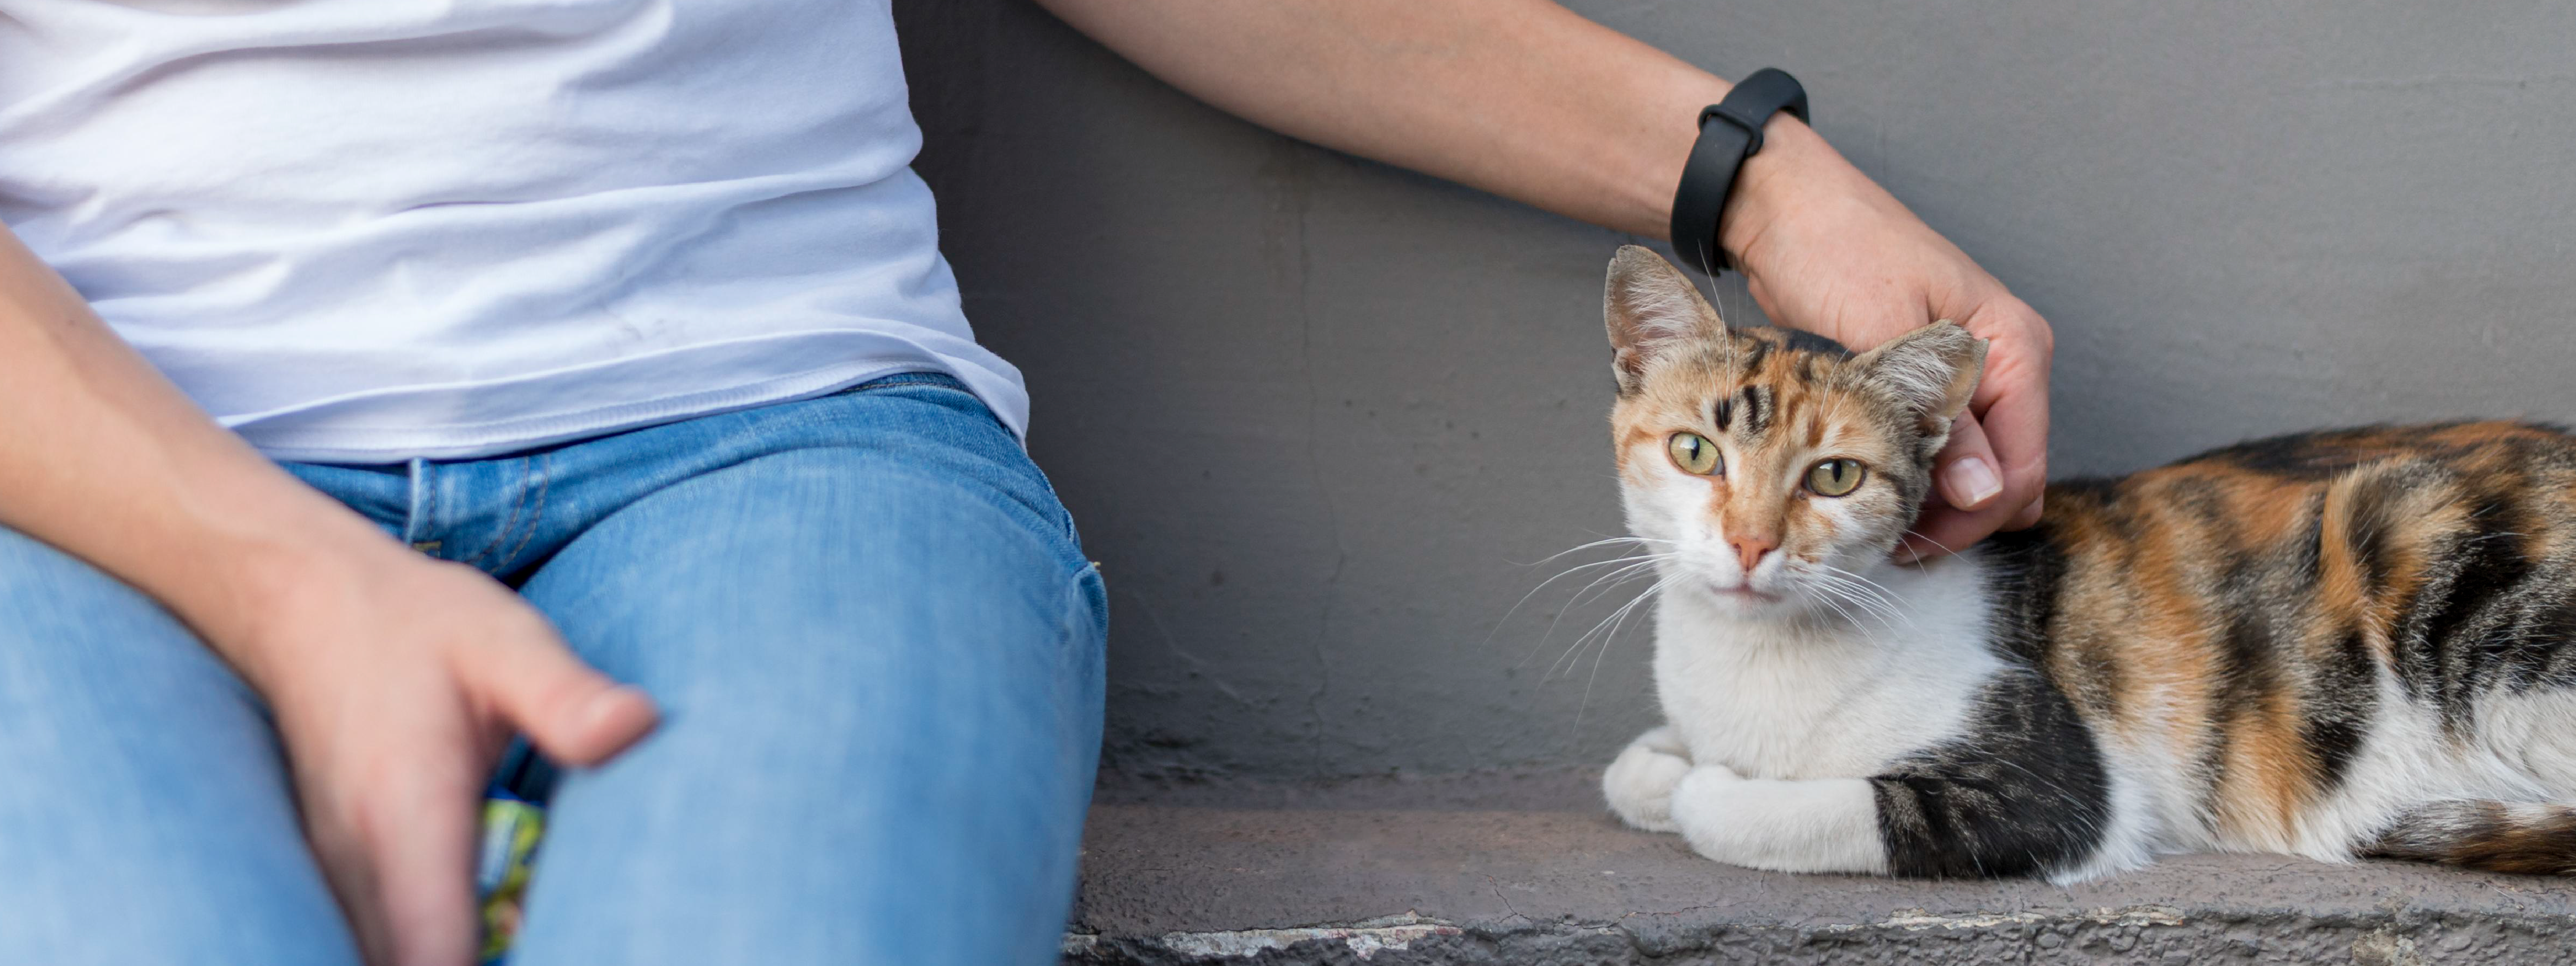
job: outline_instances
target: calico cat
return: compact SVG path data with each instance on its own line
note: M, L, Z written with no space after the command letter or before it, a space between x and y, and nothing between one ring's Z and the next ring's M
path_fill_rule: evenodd
M2123 478L2051 485L2040 525L1916 566L1889 557L1930 490L1932 461L1980 377L1985 344L1943 321L1861 354L1807 333L1727 328L1682 275L1656 254L1631 245L1611 262L1605 306L1619 396L1611 419L1627 520L1659 570L1653 673L1667 723L1640 736L1609 766L1602 783L1611 810L1638 829L1679 832L1705 857L1764 869L1935 877L2042 875L2069 882L2184 851L2280 852L2333 861L2378 854L2523 873L2576 874L2576 781L2576 438L2550 427L2492 422L2322 432L2243 444Z

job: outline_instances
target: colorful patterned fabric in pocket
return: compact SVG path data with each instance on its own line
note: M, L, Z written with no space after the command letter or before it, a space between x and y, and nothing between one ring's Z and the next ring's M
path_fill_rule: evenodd
M501 966L521 923L523 894L530 876L533 858L544 828L544 809L495 787L485 803L476 878L483 932L481 955L484 966Z

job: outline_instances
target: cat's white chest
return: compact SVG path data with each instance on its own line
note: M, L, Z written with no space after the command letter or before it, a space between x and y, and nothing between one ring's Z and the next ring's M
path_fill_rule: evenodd
M1975 581L1919 577L1896 584L1899 600L1911 605L1903 619L1858 627L1740 623L1685 595L1658 602L1655 677L1662 708L1694 760L1720 763L1750 778L1802 779L1873 776L1895 759L1958 735L1980 688L2001 664L1984 646L1985 609Z

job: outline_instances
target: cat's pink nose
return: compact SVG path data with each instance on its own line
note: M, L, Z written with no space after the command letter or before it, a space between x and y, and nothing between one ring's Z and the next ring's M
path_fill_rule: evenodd
M1737 552L1745 574L1749 577L1764 554L1776 549L1778 545L1778 538L1763 536L1737 536L1728 539Z

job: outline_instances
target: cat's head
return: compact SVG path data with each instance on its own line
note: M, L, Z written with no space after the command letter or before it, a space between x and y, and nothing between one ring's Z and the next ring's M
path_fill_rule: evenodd
M1939 321L1859 355L1828 339L1786 329L1730 329L1677 269L1648 249L1628 245L1610 264L1604 307L1619 394L1611 422L1630 531L1666 554L1667 593L1701 596L1742 617L1787 617L1827 608L1840 585L1883 565L1930 493L1933 458L1947 440L1953 418L1966 408L1981 371L1987 344L1956 324Z

